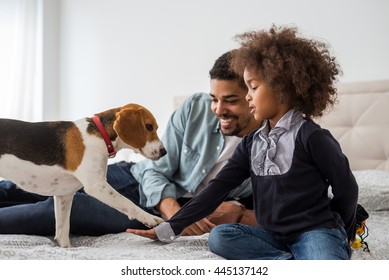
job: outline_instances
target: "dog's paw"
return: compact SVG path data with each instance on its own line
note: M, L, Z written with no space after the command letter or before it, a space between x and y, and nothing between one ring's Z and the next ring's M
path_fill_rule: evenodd
M148 227L152 228L158 225L164 221L162 218L156 216L150 215L146 217L141 222Z
M70 240L69 238L60 238L56 236L55 236L54 240L56 240L57 241L59 246L63 248L69 248L71 247Z

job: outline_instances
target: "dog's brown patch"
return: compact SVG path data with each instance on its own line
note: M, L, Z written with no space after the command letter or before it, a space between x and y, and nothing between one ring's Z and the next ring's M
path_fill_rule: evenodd
M69 128L66 132L65 139L65 169L72 171L76 170L77 168L81 163L85 150L85 145L84 145L82 136L79 130L76 126L74 126Z
M116 120L114 124L114 129L122 140L127 144L135 148L142 148L145 144L146 140L144 130L145 130L139 107L135 109L133 108L125 108L116 113Z
M158 126L156 121L154 117L151 112L144 107L136 104L128 104L128 105L121 107L119 111L116 114L116 120L114 124L114 129L122 140L127 144L135 148L143 148L147 142L159 139L156 133ZM149 130L146 126L150 126Z
M7 154L13 155L20 159L28 161L38 165L49 165L47 166L59 165L65 168L66 164L66 154L72 150L67 148L67 142L71 142L71 137L66 138L67 132L77 128L74 123L62 121L56 122L39 122L35 123L6 119L0 119L0 133L2 141L2 145L0 145L0 156ZM82 143L81 139L75 138L74 140ZM72 132L75 137L77 133Z

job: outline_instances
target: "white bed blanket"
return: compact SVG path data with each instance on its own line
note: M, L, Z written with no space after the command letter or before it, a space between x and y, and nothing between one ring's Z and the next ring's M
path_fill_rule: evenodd
M207 234L197 237L182 237L175 242L168 244L152 240L127 233L121 233L117 234L110 234L99 237L91 237L87 236L71 237L72 248L59 248L52 238L36 236L16 235L2 235L0 239L0 259L42 259L46 260L57 259L85 259L98 260L121 259L155 260L184 259L222 259L209 251L207 245Z
M187 237L181 237L172 243L167 244L126 233L104 235L100 237L80 236L71 236L72 248L59 248L52 237L31 236L23 235L0 235L0 259L96 259L100 260L119 259L132 259L145 260L156 259L163 260L176 259L180 260L189 259L221 259L216 255L210 252L207 246L207 234L201 236ZM370 216L367 221L369 235L366 240L370 249L370 254L360 249L355 250L352 259L389 259L389 172L374 170L354 171L354 173L360 188L360 203L366 208Z

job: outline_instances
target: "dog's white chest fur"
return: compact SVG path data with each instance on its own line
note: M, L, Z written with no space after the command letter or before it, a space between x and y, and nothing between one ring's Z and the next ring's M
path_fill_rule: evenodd
M71 174L65 171L62 167L56 166L37 165L29 161L22 160L12 155L3 155L0 159L0 168L2 175L27 191L43 195L51 196L54 195L64 195L73 193L82 187L81 183Z

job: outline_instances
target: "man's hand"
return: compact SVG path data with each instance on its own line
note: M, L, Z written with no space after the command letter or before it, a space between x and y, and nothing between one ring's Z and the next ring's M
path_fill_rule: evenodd
M242 205L238 205L231 202L223 202L213 213L208 216L208 219L213 223L217 225L228 223L238 223L242 217L245 209L246 208Z
M238 205L234 203L226 201L222 203L212 214L207 217L213 223L217 225L228 223L239 223L254 226L258 226L253 210L245 209L244 205Z
M205 233L209 233L214 226L215 228L215 225L206 218L203 219L185 228L181 233L182 236L201 235Z

